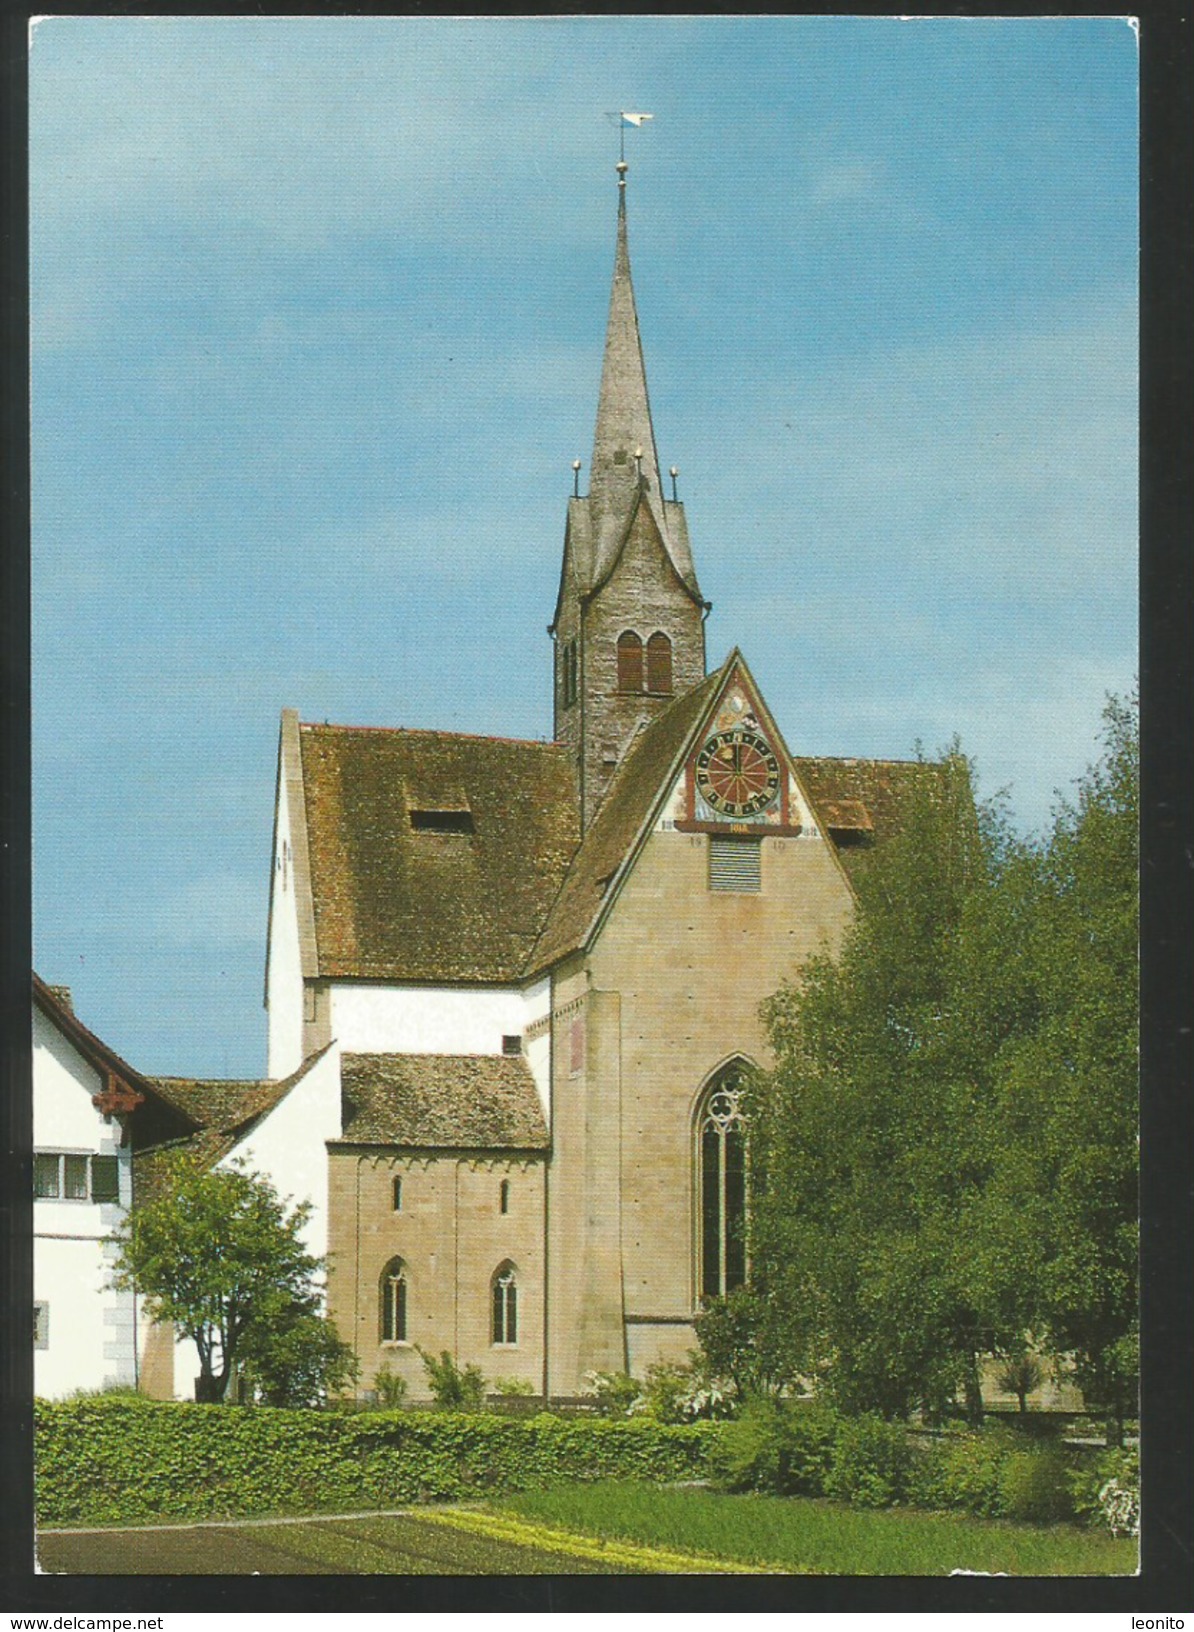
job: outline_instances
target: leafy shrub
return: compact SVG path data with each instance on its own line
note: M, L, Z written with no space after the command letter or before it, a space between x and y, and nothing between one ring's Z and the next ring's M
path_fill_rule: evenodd
M916 1505L933 1509L954 1509L980 1516L993 1517L1002 1512L1001 1475L1004 1463L1021 1442L1006 1430L989 1429L977 1432L946 1433L928 1447L914 1447L909 1469L907 1495Z
M704 1365L710 1376L725 1379L741 1400L758 1395L775 1395L797 1384L795 1354L784 1321L781 1302L753 1287L741 1286L724 1297L709 1300L696 1317L696 1333Z
M483 1409L485 1400L485 1378L479 1367L471 1363L462 1369L458 1367L447 1350L442 1350L439 1359L418 1347L433 1398L440 1410L461 1411L477 1411Z
M709 1376L703 1363L690 1364L659 1362L648 1368L641 1395L630 1404L629 1415L645 1415L662 1422L677 1423L702 1419L720 1419L732 1415L735 1407L732 1385Z
M1107 1527L1113 1535L1139 1535L1140 1490L1139 1449L1131 1448L1106 1451L1095 1459L1087 1460L1071 1471L1067 1480L1075 1513L1095 1524Z
M637 1380L625 1373L590 1371L584 1377L587 1391L592 1396L601 1415L608 1417L625 1417L641 1394L643 1389Z
M841 1419L835 1439L832 1463L825 1481L826 1495L862 1506L880 1507L896 1503L905 1495L912 1454L907 1432L901 1424L890 1422L874 1413L867 1413L854 1417Z
M332 1321L298 1302L275 1311L272 1319L251 1322L241 1341L240 1353L245 1367L245 1378L254 1397L267 1405L279 1407L314 1407L344 1391L359 1376L360 1366L351 1349L340 1339Z
M439 1412L245 1410L239 1407L93 1399L35 1404L38 1521L44 1526L177 1518L194 1519L387 1507L429 1500L464 1498L488 1489L531 1490L554 1482L626 1479L656 1483L705 1477L707 1449L724 1425L707 1423L671 1426L645 1420L622 1422Z
M1140 1531L1140 1487L1114 1478L1105 1483L1099 1490L1099 1511L1102 1521L1114 1536L1138 1536Z
M387 1361L376 1371L374 1383L379 1405L382 1409L391 1410L399 1409L404 1405L408 1391L408 1384L406 1378L394 1372Z
M505 1377L494 1380L494 1392L504 1398L524 1398L533 1397L535 1393L535 1386L529 1379L518 1377Z
M748 1402L737 1418L724 1424L709 1450L710 1473L714 1483L725 1490L759 1490L778 1494L823 1495L832 1461L838 1421L832 1412L820 1406L758 1397Z
M1000 1513L1009 1518L1028 1521L1047 1522L1074 1517L1073 1497L1067 1477L1067 1457L1060 1446L1045 1446L1037 1448L1013 1451L1006 1459L1000 1472Z
M709 1469L712 1482L717 1488L728 1491L754 1490L780 1493L780 1429L778 1404L770 1399L758 1398L749 1402L734 1420L724 1425L709 1451Z

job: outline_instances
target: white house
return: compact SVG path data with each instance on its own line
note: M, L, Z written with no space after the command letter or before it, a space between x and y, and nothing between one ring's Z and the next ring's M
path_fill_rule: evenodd
M75 1017L68 989L48 985L33 976L34 1189L34 1305L35 1391L42 1397L59 1398L79 1390L138 1384L141 1359L136 1295L112 1286L113 1248L108 1240L133 1202L133 1147L190 1133L196 1124L159 1097L148 1082Z

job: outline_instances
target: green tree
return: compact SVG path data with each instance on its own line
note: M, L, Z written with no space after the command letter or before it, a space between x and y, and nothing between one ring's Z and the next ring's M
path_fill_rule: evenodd
M1007 1043L999 1058L1000 1105L1018 1137L1009 1141L993 1190L1005 1227L1011 1211L1030 1221L1039 1248L1035 1293L1042 1332L1053 1355L1070 1357L1088 1402L1108 1410L1110 1440L1119 1441L1124 1416L1135 1407L1138 1371L1138 887L1139 735L1135 701L1109 700L1104 715L1104 755L1079 783L1076 800L1060 803L1047 839L1034 859L1031 910L1026 916L1025 952L1035 985L1037 1012L1033 1027Z
M924 762L903 795L900 830L858 876L859 910L837 957L818 956L764 1008L777 1066L751 1089L752 1163L759 1172L752 1227L752 1256L764 1291L786 1318L788 1351L801 1371L820 1380L843 1409L901 1416L917 1404L940 1412L962 1387L973 1415L981 1413L977 1356L990 1345L992 1300L967 1248L972 1217L990 1175L994 1141L989 1053L975 1027L990 1028L992 1016L959 1012L968 925L996 880L1009 840L997 809L976 807L967 762L955 749L938 763Z
M319 1406L346 1389L361 1373L354 1352L340 1339L333 1322L319 1311L317 1294L296 1301L266 1297L244 1333L238 1356L255 1395L268 1406L299 1408Z
M187 1152L165 1157L161 1182L152 1198L134 1208L114 1238L118 1250L116 1282L141 1293L153 1318L169 1323L194 1342L201 1363L196 1398L208 1401L224 1400L246 1337L254 1323L295 1319L293 1312L310 1313L317 1302L313 1279L323 1264L305 1249L300 1236L312 1208L305 1202L289 1210L269 1181L238 1166L211 1169Z
M982 1413L977 1366L982 1352L1009 1354L1032 1342L1073 1364L1089 1401L1108 1409L1114 1439L1135 1399L1137 1363L1137 882L1138 738L1134 705L1111 700L1106 711L1106 751L1039 843L1012 842L997 809L975 807L965 761L955 754L923 770L904 799L899 836L876 850L858 879L859 909L837 958L817 957L764 1008L777 1065L751 1088L753 1190L752 1261L792 1364L823 1382L843 1408L900 1415L915 1404L941 1411L961 1388L972 1418Z

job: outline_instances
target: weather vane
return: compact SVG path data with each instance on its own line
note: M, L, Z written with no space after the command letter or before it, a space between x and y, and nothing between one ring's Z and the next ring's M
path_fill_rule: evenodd
M646 112L631 112L623 111L607 113L606 117L617 121L619 130L619 168L623 171L626 165L625 156L625 131L628 126L639 128L646 122L653 119L653 114Z

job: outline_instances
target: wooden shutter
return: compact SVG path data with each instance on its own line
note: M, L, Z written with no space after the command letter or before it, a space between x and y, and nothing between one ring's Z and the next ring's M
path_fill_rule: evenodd
M643 648L641 639L636 633L629 631L620 634L617 643L617 685L620 692L641 692L643 688Z
M93 1202L119 1202L118 1158L114 1156L104 1156L96 1155L91 1158L91 1198Z
M671 694L673 688L672 661L672 644L668 636L660 631L651 636L647 644L647 690L653 693Z

